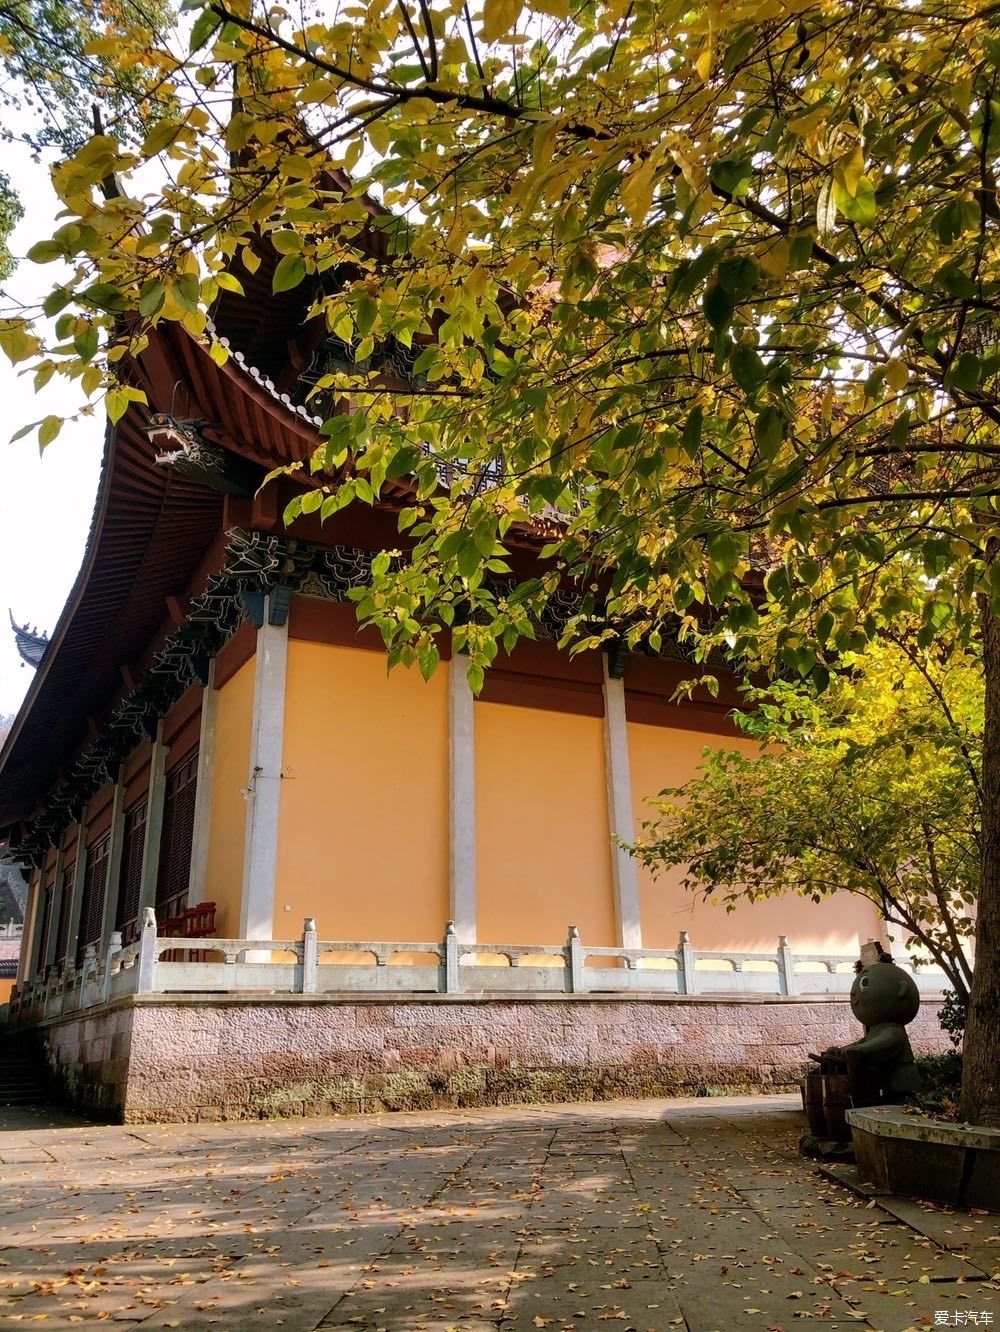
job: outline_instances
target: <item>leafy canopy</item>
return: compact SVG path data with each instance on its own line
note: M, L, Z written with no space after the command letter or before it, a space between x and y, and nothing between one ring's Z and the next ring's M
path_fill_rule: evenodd
M980 661L976 653L940 645L929 651L917 648L912 636L901 633L850 659L822 696L790 680L746 691L748 710L739 715L740 727L762 745L758 755L728 750L706 751L700 774L682 787L666 789L652 804L657 812L632 851L654 871L685 864L685 887L728 904L793 892L816 901L845 890L869 899L889 923L902 928L907 947L941 965L954 992L967 1003L972 971L964 950L974 931L969 909L978 894L981 826L978 792L983 713Z
M53 146L66 153L78 149L94 132L94 107L122 139L130 140L172 103L158 85L164 57L155 51L157 36L172 26L170 0L104 0L96 5L84 0L0 0L0 138L21 140L37 153ZM8 250L10 233L23 214L18 197L6 173L0 173L0 280L9 276L15 263Z
M0 330L7 355L78 376L92 393L103 384L98 339L107 336L112 367L123 352L122 311L140 314L126 336L140 349L147 324L173 319L204 336L204 311L262 231L283 254L274 285L302 291L350 356L316 388L335 412L300 507L331 513L355 499L370 501L388 475L415 474L415 501L400 517L412 549L382 570L360 611L380 625L396 656L431 651L433 632L450 623L479 666L523 632L559 582L575 578L588 599L568 634L584 644L612 630L657 645L664 621L677 615L688 632L709 622L736 650L753 642L759 610L745 590L757 559L770 566L765 593L785 617L776 646L783 665L824 679L829 655L853 650L903 610L920 614L928 638L1000 580L982 559L996 527L1000 354L996 344L1000 44L986 7L927 0L910 6L739 0L721 7L664 0L599 0L571 10L564 0L487 0L480 12L463 4L384 0L302 20L283 9L215 0L196 11L185 66L145 50L181 103L130 153L114 135L96 136L52 172L66 220L33 256L68 259L72 274L47 299L61 341L52 348L16 319ZM525 522L549 525L548 565L512 595L505 550ZM388 385L376 366L388 343L413 351L409 382ZM139 193L135 171L154 156L165 168L162 189ZM135 34L109 16L105 29L136 59ZM363 257L358 239L380 233L385 257ZM439 493L440 463L456 463L450 494ZM353 172L354 188L334 187L330 165ZM98 186L114 171L123 193L104 199ZM380 197L390 213L373 219L361 196ZM111 392L113 418L130 397Z

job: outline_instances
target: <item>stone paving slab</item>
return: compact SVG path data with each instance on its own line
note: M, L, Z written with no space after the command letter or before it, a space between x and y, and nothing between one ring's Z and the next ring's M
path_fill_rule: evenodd
M70 1329L102 1322L154 1331L279 1328L288 1332L536 1332L671 1332L789 1332L810 1322L823 1332L858 1326L888 1332L934 1327L937 1311L989 1313L1000 1328L1000 1283L985 1278L1000 1267L1000 1219L866 1194L854 1180L819 1170L795 1150L804 1125L794 1097L596 1103L303 1121L117 1127L96 1125L54 1112L0 1114L0 1328Z

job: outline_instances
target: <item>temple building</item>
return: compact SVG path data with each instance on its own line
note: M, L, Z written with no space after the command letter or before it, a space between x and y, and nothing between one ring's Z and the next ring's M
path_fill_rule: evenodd
M873 909L857 899L772 901L727 912L683 893L679 872L651 881L614 840L636 834L649 796L694 774L705 746L746 744L731 722L737 682L723 679L719 695L671 701L678 682L693 670L676 644L657 656L616 652L569 657L555 646L573 596L550 602L538 638L499 658L478 698L469 690L464 660L442 643L442 664L430 680L386 664L379 635L359 629L349 591L365 584L375 552L400 545L395 511L409 499L406 478L391 482L375 507L351 506L323 524L312 514L284 527L281 514L306 471L260 486L272 467L309 458L321 436L308 389L337 351L306 318L309 289L271 295L274 254L262 247L259 271L243 274L247 299L223 294L213 314L215 334L232 352L223 366L183 327L161 323L128 374L148 397L109 429L94 523L82 570L49 643L16 630L37 673L0 757L0 824L12 855L32 869L14 1017L43 1040L54 1073L80 1102L133 1119L405 1104L647 1090L736 1082L733 1051L753 1048L751 1084L767 1083L759 1004L777 1014L790 1051L776 1078L787 1083L801 1043L828 1041L829 993L843 994L860 941L883 934ZM598 1049L626 1040L592 1001L644 995L675 1035L654 1038L656 1077L587 1083ZM474 991L470 1043L429 1035ZM343 1029L416 1030L424 1031L408 1056L402 1037L343 1045ZM567 1034L570 1015L605 1024L581 1054ZM516 559L529 566L543 542L529 527L514 538ZM576 1068L573 1077L514 1076L526 1066ZM550 1031L524 1034L584 990ZM292 1009L320 1025L308 1035L288 1027ZM631 1032L638 1020L617 1003L614 1020ZM499 1031L516 1008L520 1035ZM457 1066L470 1071L464 1094L453 1080Z

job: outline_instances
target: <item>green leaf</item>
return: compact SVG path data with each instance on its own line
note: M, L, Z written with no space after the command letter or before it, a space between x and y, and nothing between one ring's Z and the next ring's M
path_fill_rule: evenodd
M479 571L482 565L482 557L473 542L467 539L457 556L457 564L460 575L464 578L469 578Z
M759 270L756 262L744 255L723 261L718 267L718 281L736 303L746 299L753 293L759 279Z
M362 295L358 300L355 307L355 325L360 336L368 334L375 322L378 311L377 303L368 295Z
M156 279L151 279L144 283L141 289L138 303L140 312L143 316L150 317L157 313L163 306L165 297L165 289L162 282Z
M295 288L302 282L306 275L306 268L304 260L299 255L287 255L281 259L275 270L272 281L272 289L275 294Z
M756 417L754 429L755 440L762 455L766 458L774 457L784 438L786 430L786 422L782 413L772 405L767 405Z
M129 307L129 303L121 290L113 284L105 282L100 282L92 285L80 293L80 303L89 304L111 313L124 313Z
M43 311L46 316L51 318L60 313L72 298L72 293L64 287L55 287L46 297L43 303Z
M704 313L710 325L717 331L722 331L728 326L732 319L735 309L735 302L720 282L716 281L707 288L703 298L702 305Z
M692 458L696 455L701 439L703 423L703 408L697 404L689 413L681 437L681 445Z
M183 309L193 312L197 311L199 305L201 290L198 274L186 273L179 276L172 288L172 294L174 298Z
M734 348L730 356L730 366L735 382L744 392L751 396L762 386L766 378L766 368L757 351L751 346L741 344Z
M952 367L949 375L950 381L955 387L971 392L977 391L980 383L982 372L982 364L979 357L971 353L964 353L957 358Z
M430 679L440 661L440 654L435 644L431 642L422 647L418 652L418 664L421 675L425 681Z
M34 422L22 427L12 435L9 442L12 444L32 433L38 426L40 422Z
M752 175L752 166L749 159L723 158L713 163L710 173L711 184L724 193L739 198L745 193Z
M205 8L191 29L189 44L189 53L193 54L205 46L222 23L222 17L210 8Z
M91 361L97 352L99 344L98 328L93 324L89 322L83 330L76 334L74 338L74 346L80 359L86 362Z
M837 209L848 220L861 225L874 225L877 215L874 186L870 178L862 175L857 182L856 192L852 195L844 184L834 182L832 196Z
M42 264L65 258L67 250L60 244L52 240L41 240L30 247L26 256L31 262Z

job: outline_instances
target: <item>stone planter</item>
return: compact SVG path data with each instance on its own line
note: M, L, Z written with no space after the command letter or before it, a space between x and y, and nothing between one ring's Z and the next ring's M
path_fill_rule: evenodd
M964 1207L980 1207L1000 1212L1000 1130L942 1123L895 1106L882 1106L847 1111L858 1169L862 1177L888 1192Z

